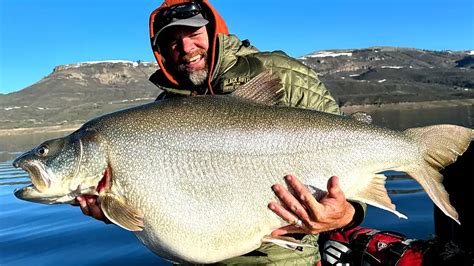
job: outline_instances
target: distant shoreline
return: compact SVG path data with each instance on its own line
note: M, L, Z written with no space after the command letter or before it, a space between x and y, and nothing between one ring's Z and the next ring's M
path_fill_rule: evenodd
M80 125L56 125L54 126L48 126L28 128L0 129L0 162L11 160L18 156L20 153L31 149L48 139L56 138L64 136L72 132L80 127Z
M460 99L456 100L432 101L391 103L381 104L351 105L342 107L343 113L350 114L357 112L364 112L370 114L373 120L373 124L397 130L403 130L408 128L439 124L453 124L471 128L474 128L474 99Z
M432 108L447 107L470 106L474 105L474 99L458 99L456 100L429 101L413 102L386 103L378 104L372 104L354 105L342 106L341 109L346 112L351 113L358 110L362 108L369 110L380 109L380 108L389 109L398 109L402 110L409 109Z
M82 125L57 125L53 126L32 127L24 128L18 128L4 129L0 129L0 137L5 136L12 136L25 135L43 133L51 133L68 132L73 131L79 128Z

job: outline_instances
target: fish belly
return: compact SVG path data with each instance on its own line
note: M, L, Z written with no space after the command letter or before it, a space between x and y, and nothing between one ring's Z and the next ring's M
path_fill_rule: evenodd
M349 195L358 189L363 189L372 177L370 173L384 167L385 162L381 161L379 152L378 160L367 166L366 162L368 158L357 158L354 151L367 150L367 146L361 144L357 147L349 147L344 144L323 145L319 143L309 145L304 137L292 138L294 143L283 141L285 137L276 135L273 131L271 136L264 136L264 132L259 132L260 139L255 137L255 133L229 135L216 140L217 131L210 134L202 134L198 137L190 134L167 138L167 142L155 146L152 152L148 146L148 155L157 154L117 170L117 176L121 176L121 194L125 194L127 198L136 199L137 208L141 209L144 213L145 230L136 234L143 243L160 256L175 261L183 261L201 263L214 262L247 253L259 247L262 238L273 230L286 224L266 207L269 202L276 199L271 189L273 184L282 182L285 175L292 174L297 176L306 184L321 190L325 190L328 178L335 174L340 178L342 187ZM302 146L298 149L289 149L288 146Z

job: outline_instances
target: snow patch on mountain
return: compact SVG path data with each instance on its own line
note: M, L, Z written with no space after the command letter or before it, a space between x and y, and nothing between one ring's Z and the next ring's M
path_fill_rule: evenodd
M316 52L316 53L304 56L299 59L314 58L331 57L348 56L352 56L352 52L340 52L322 51L321 51Z
M405 67L403 66L381 66L381 68L386 69L401 69Z

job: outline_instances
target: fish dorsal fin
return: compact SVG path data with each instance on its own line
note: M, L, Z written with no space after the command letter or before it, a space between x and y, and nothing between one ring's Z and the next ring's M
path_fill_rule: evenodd
M105 215L110 221L119 226L127 230L132 231L142 231L144 226L143 223L143 216L142 212L134 208L128 204L124 198L108 191L100 195L101 208Z
M368 185L363 190L359 192L353 197L351 199L360 201L371 205L391 212L395 214L400 218L408 219L405 215L397 211L394 205L388 195L386 190L385 185L386 176L382 174L375 174L374 177Z
M363 112L356 112L350 115L351 118L360 122L366 123L367 124L371 124L373 120L371 116L367 113Z
M303 244L302 242L291 237L283 236L278 236L274 237L269 235L267 235L262 238L262 243L272 243L284 248L293 250L300 249L306 247L311 247L312 245L307 244Z
M283 97L284 93L282 86L280 82L280 78L272 74L268 70L259 74L233 92L232 95L233 96L253 101L259 103L267 105L274 105L278 103Z

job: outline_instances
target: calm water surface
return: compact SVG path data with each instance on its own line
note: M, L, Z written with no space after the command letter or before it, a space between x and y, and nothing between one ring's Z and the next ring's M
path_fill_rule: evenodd
M11 161L0 162L0 265L166 265L167 263L153 254L138 241L133 234L113 225L106 225L83 215L78 207L73 207L69 205L42 205L19 200L14 197L13 191L30 183L26 173L22 170L14 169L11 165ZM390 191L392 200L397 206L398 210L408 216L408 220L399 219L393 214L374 208L369 207L363 226L385 230L397 231L405 234L410 237L425 239L431 237L434 231L433 218L433 205L425 193L420 191L420 187L415 181L408 179L395 179L388 182L387 187Z

